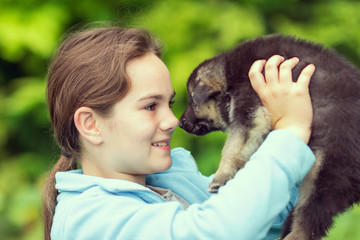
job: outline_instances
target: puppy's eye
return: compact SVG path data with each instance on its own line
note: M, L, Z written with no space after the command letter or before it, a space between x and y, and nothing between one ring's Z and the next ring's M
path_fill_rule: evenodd
M211 93L208 98L209 99L216 100L221 93L220 91L216 91L212 93Z
M154 111L156 108L157 104L156 103L152 103L152 104L146 106L145 109L146 110L150 111Z

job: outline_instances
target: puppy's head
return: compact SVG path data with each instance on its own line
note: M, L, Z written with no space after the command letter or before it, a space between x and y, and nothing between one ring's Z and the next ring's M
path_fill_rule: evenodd
M226 84L224 66L224 62L220 59L211 59L203 63L193 71L187 82L188 94L188 104L184 112L180 118L180 127L189 133L199 135L204 135L210 132L218 130L225 131L227 127L230 97L226 92Z

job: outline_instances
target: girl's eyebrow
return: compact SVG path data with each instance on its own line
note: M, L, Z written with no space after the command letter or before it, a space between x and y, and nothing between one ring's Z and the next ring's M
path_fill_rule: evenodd
M139 99L138 102L150 99L158 100L162 100L163 99L163 95L157 94L151 94L147 95ZM175 91L174 91L170 98L171 99L173 99L174 98L176 94Z

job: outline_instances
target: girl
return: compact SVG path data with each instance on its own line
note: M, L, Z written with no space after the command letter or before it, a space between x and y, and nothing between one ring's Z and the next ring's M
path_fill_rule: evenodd
M291 70L298 62L296 58L285 61L281 56L275 56L267 61L256 61L249 72L252 85L271 114L274 130L244 168L215 195L211 195L206 191L211 179L200 174L190 153L182 148L170 150L171 135L179 123L170 108L175 95L167 68L161 60L161 43L147 31L135 28L103 27L78 32L69 36L60 46L48 71L47 100L55 137L62 150L62 155L50 173L44 192L44 207L45 239L54 239L265 239L272 239L279 235L282 222L296 200L296 185L300 183L314 162L314 156L306 144L311 136L312 108L308 90L309 81L314 69L313 64L305 68L296 83L292 83ZM265 66L265 80L261 72Z

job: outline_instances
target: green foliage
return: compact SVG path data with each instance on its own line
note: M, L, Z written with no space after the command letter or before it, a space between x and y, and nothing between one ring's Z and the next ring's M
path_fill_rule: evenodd
M73 1L9 0L1 0L0 15L0 207L0 239L42 239L41 206L41 187L46 172L60 153L52 138L52 134L45 102L45 80L47 64L62 34L73 25L105 20L118 21L127 26L142 26L148 28L162 39L168 48L163 57L172 75L173 85L177 93L174 111L179 118L187 102L186 81L191 72L200 62L221 52L230 49L243 40L265 34L277 32L300 36L334 48L356 65L360 66L360 33L357 29L360 23L360 3L356 1L341 1L293 0L289 1L275 0L208 0L180 1L160 0L156 1L134 0L115 1L111 0L96 1L84 0ZM198 162L200 170L207 175L211 174L216 170L226 133L212 133L203 137L196 137L185 133L180 128L174 134L173 147L181 146L191 150ZM351 240L360 238L360 229L356 226L360 219L360 207L356 207L335 219L335 226L330 232L328 239L340 239Z

